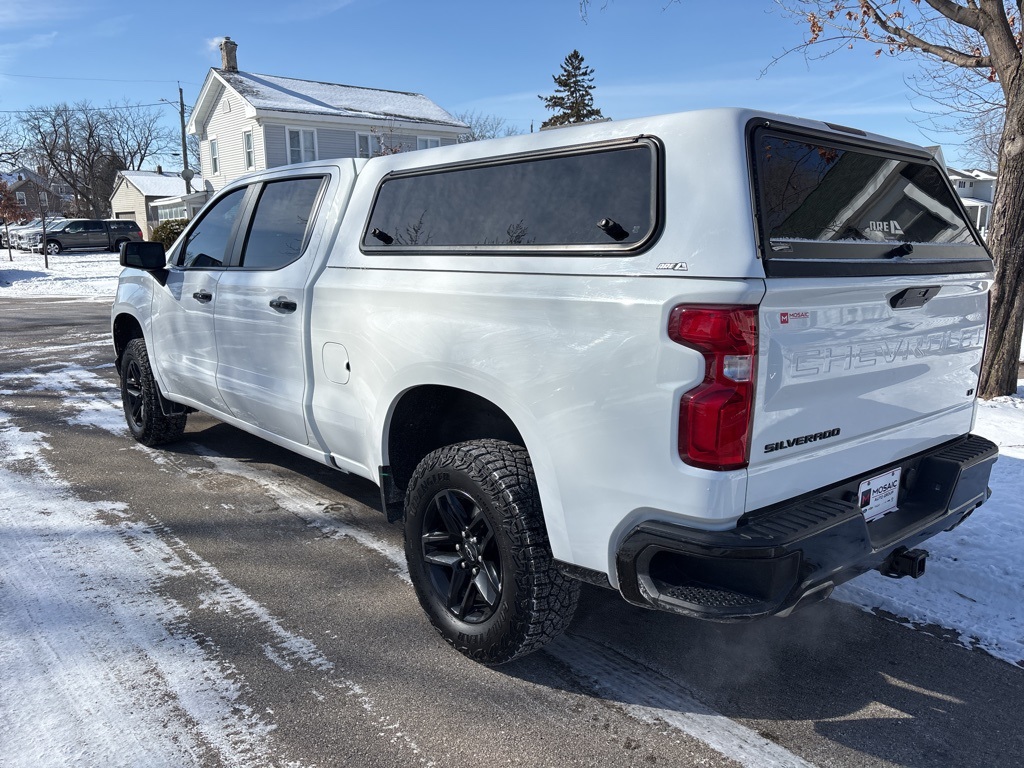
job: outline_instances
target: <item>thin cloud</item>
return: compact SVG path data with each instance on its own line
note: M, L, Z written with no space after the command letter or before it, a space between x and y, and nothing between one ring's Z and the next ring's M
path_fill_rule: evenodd
M75 6L65 2L39 2L39 0L4 0L0 5L0 25L3 29L5 35L13 29L35 25L39 23L53 22L54 18L66 18L76 10Z
M283 6L281 15L291 19L306 20L327 16L353 3L355 0L335 0L331 2L319 2L315 0L300 0L296 2L289 3Z
M37 34L16 42L0 44L0 66L6 70L6 66L9 61L17 60L28 53L51 48L58 35L56 31L47 33Z

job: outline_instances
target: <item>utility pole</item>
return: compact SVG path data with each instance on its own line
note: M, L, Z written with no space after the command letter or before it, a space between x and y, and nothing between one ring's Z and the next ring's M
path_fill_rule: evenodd
M179 95L179 109L181 140L181 149L183 161L183 168L182 177L185 181L186 195L190 195L192 192L191 181L194 175L189 167L186 133L185 112L185 106L183 98L183 91L179 83L178 87Z
M42 249L44 257L44 264L47 271L49 270L48 255L46 244L46 226L47 214L49 207L49 195L47 195L47 202L46 209L44 210L41 197L41 192L37 189L37 200L42 216Z

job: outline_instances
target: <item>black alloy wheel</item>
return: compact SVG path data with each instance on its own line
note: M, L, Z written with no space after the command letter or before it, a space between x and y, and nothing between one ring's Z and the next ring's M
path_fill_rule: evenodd
M453 617L471 624L478 624L490 618L498 606L502 588L501 556L493 530L478 504L465 491L445 489L435 495L428 505L424 515L421 549L433 588Z

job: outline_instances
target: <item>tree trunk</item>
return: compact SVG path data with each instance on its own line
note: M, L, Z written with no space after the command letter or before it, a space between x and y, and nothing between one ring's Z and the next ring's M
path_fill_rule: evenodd
M985 399L1016 393L1022 334L1024 328L1024 214L1024 142L1024 94L1018 86L1008 95L1004 130L1000 150L999 171L988 243L996 262L996 274L990 300L989 332L978 395Z

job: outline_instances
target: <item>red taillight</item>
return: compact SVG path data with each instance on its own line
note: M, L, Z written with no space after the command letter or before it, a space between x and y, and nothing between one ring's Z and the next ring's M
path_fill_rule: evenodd
M668 333L672 340L700 351L705 358L706 368L703 383L681 396L678 450L683 461L694 466L716 470L738 469L747 466L750 428L754 398L754 368L757 340L757 308L749 306L679 305L671 311Z

